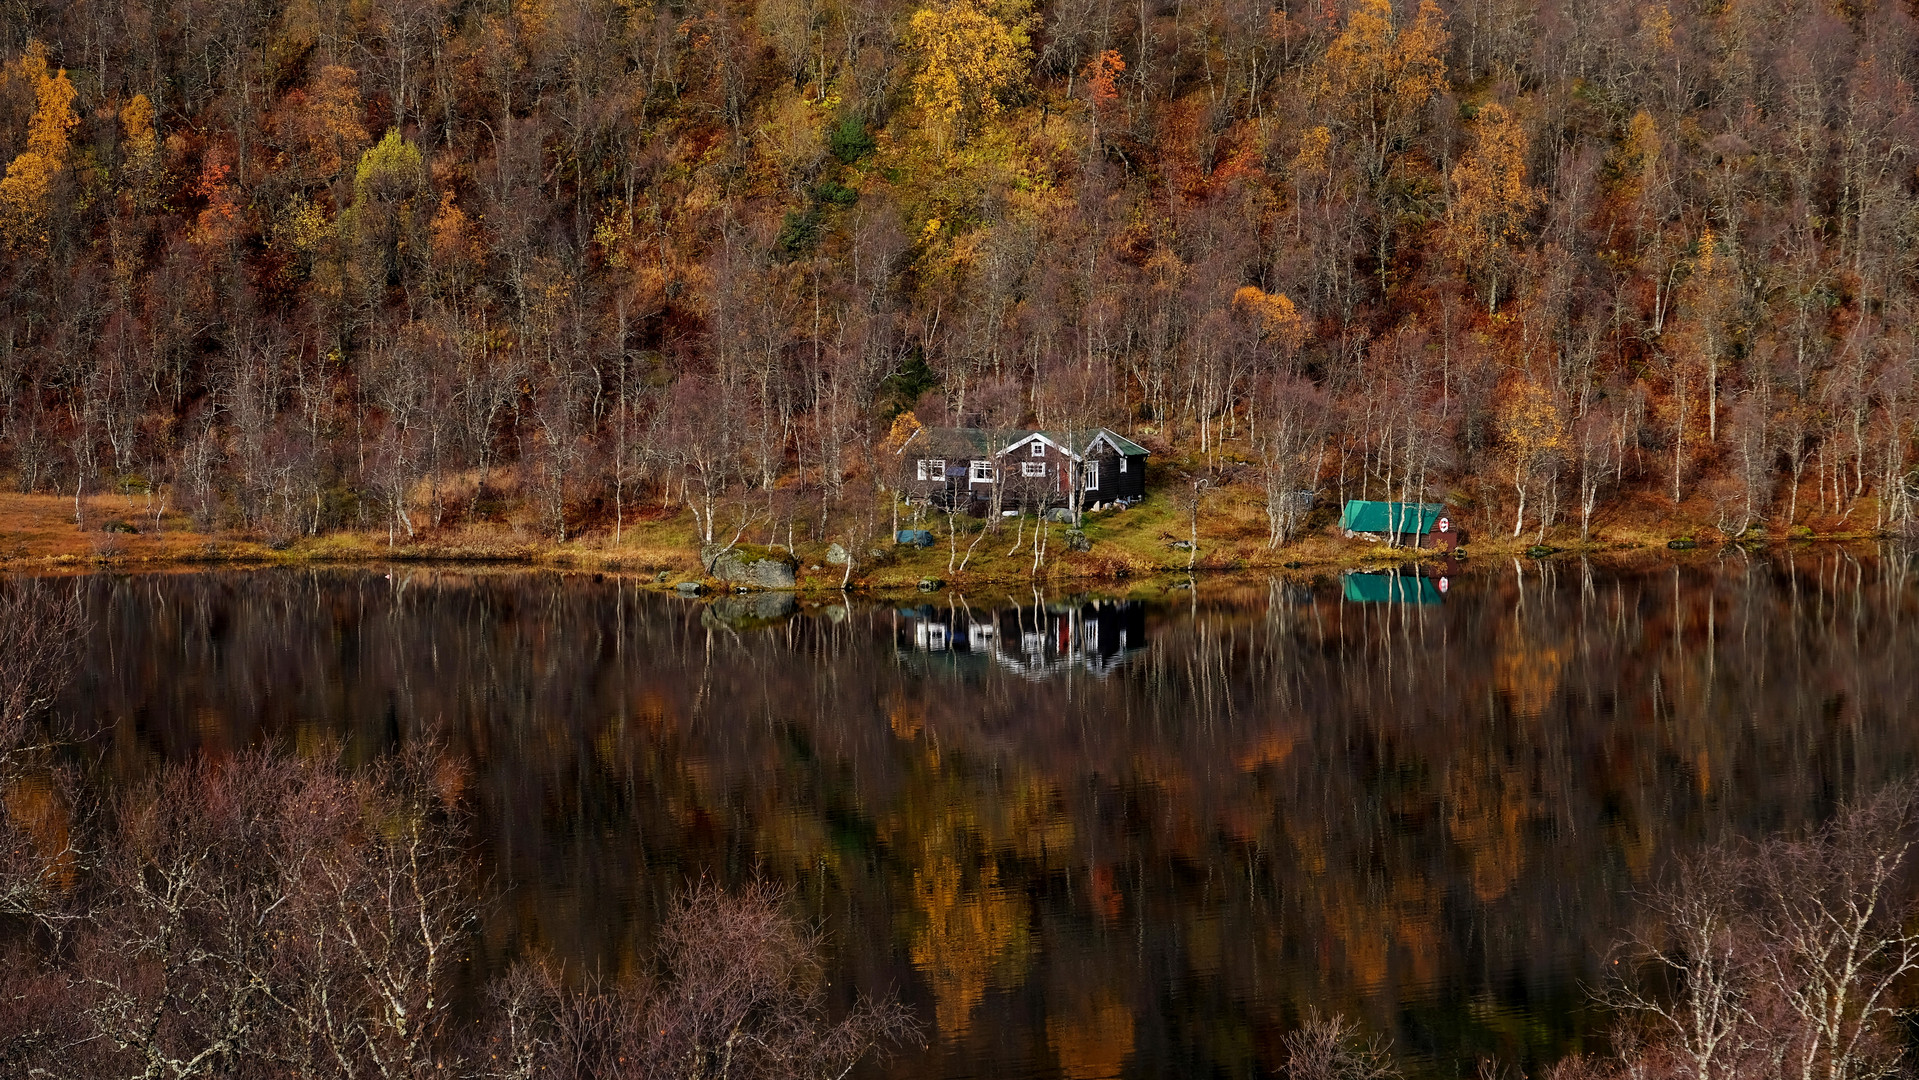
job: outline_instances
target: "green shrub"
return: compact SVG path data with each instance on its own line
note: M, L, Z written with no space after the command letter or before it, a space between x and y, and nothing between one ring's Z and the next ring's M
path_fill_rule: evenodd
M859 199L858 192L833 179L822 180L815 190L815 197L821 204L845 207L854 205Z
M817 208L810 206L803 210L795 209L786 214L774 245L789 257L797 257L806 253L817 243L821 224Z
M850 114L843 117L828 130L829 151L841 162L850 165L872 153L876 147L876 140L857 115Z

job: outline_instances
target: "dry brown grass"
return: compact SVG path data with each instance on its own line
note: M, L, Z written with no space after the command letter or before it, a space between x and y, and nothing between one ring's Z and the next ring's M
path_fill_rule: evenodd
M82 564L104 562L182 562L210 558L228 559L266 558L274 554L264 544L215 538L192 531L185 515L171 511L160 514L157 529L153 505L143 496L98 495L82 500L81 522L77 522L72 497L0 493L0 563ZM118 523L130 527L134 532L114 531Z

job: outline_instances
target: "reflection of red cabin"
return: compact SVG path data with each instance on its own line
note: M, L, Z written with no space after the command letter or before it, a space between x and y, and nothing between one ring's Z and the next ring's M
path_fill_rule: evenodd
M1075 441L1061 432L1016 431L1003 440L977 428L921 428L900 447L900 488L911 497L941 505L975 509L992 501L998 488L1000 505L1008 509L1065 504L1076 482L1084 504L1134 501L1145 495L1146 448L1104 428L1095 430L1080 450L1073 450Z

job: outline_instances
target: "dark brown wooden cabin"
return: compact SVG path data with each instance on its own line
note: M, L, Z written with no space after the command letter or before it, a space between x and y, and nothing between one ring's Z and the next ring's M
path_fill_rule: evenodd
M1133 501L1144 497L1146 492L1145 480L1146 462L1149 452L1146 448L1102 427L1089 442L1084 457L1084 502L1088 505L1117 501Z
M992 501L997 487L1002 509L1038 509L1066 503L1076 477L1082 487L1082 506L1143 498L1147 449L1104 428L1094 431L1083 454L1072 451L1072 441L1062 433L1030 430L1014 432L1002 445L985 429L927 427L907 439L898 452L899 487L910 499L977 512Z
M949 427L923 427L907 439L900 449L900 489L913 499L943 506L961 506L977 501L990 501L996 477L995 456L990 433L982 429Z
M1079 457L1061 437L1053 433L1030 431L1020 435L1000 451L999 462L1004 488L1001 498L1002 506L1007 509L1047 507L1066 503Z

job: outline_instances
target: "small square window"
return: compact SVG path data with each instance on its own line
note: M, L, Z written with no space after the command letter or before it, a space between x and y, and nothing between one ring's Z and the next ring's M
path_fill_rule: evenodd
M1046 450L1044 442L1036 438L1030 445L1031 447L1030 454L1034 457L1044 457Z
M1022 475L1028 477L1043 477L1046 473L1046 466L1044 462L1029 462L1022 463Z
M944 459L929 459L928 464L932 479L939 480L944 480L946 476L946 463Z

